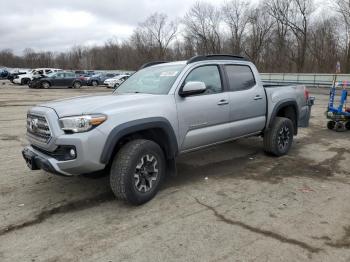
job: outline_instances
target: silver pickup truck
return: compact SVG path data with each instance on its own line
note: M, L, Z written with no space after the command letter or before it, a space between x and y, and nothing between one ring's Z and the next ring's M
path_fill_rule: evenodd
M117 198L125 200L132 204L141 204L151 199L157 192L163 179L166 174L176 174L175 158L180 154L240 138L259 135L264 139L264 150L271 155L280 156L288 153L299 126L308 126L312 101L305 86L264 86L255 65L243 57L224 55L195 56L187 61L164 63L150 63L145 65L121 85L113 93L106 95L85 96L54 101L33 107L27 112L27 138L30 144L21 151L27 164L32 170L42 169L52 173L68 176L90 173L103 170L110 173L110 185Z

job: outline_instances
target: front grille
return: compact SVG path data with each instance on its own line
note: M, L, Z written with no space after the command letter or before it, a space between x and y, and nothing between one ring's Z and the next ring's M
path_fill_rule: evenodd
M50 141L51 137L51 133L49 125L45 117L40 115L32 114L27 114L27 135L41 142L47 143Z

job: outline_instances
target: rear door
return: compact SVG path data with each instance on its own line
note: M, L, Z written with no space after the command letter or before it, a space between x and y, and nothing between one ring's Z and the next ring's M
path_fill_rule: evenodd
M183 97L177 96L177 104L180 135L180 141L183 141L181 147L181 151L186 151L226 140L230 137L229 116L229 109L228 94L224 91L222 77L222 72L218 65L203 65L193 69L189 72L181 86L184 86L187 82L194 81L204 82L206 86L207 90L202 94Z
M75 79L76 79L76 75L72 72L68 72L64 73L64 86L66 87L70 87L72 86Z
M266 98L265 91L262 85L257 84L252 69L249 65L227 64L224 67L228 83L227 87L228 89L228 97L230 104L230 108L231 136L234 138L242 136L261 131L264 128L266 120Z

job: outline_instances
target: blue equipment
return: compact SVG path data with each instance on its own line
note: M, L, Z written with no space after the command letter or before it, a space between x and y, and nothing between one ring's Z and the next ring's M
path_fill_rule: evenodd
M326 115L329 120L327 124L327 129L334 129L337 131L341 131L350 130L350 108L346 107L348 92L345 88L350 86L350 82L346 81L337 81L339 82L334 81L332 86L330 90L330 96ZM336 93L336 87L342 87L340 98L340 102L337 108L334 104Z

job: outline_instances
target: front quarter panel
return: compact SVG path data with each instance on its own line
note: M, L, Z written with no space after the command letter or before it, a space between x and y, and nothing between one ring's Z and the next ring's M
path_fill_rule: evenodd
M127 127L132 125L133 123L143 123L145 129L152 127L152 125L148 125L156 118L165 120L162 122L167 122L172 130L174 135L171 136L175 139L174 144L179 145L178 136L178 123L176 107L173 95L147 95L148 99L144 99L139 103L135 102L122 105L118 107L110 107L102 112L107 115L107 121L97 128L107 137L119 127L123 126ZM135 94L135 96L142 95L144 94ZM108 141L107 141L105 146L107 146Z

